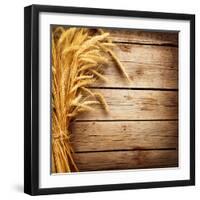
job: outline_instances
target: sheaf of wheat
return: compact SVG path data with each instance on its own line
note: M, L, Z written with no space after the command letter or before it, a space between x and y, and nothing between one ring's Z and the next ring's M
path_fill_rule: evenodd
M95 92L88 87L97 81L106 81L107 79L103 74L104 68L109 66L108 62L114 62L116 67L118 67L121 71L123 76L129 81L129 78L117 57L112 50L114 45L109 38L109 33L104 32L102 29L96 29L95 33L91 33L91 29L85 28L64 28L60 26L53 29L52 34L52 173L58 173L73 172L78 171L78 167L74 161L73 156L74 152L70 143L70 134L69 126L79 113L86 112L94 112L94 104L99 104L107 111L109 109L105 99L101 93Z

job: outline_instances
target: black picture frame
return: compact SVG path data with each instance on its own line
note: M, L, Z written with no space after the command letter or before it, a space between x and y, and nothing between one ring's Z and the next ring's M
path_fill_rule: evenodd
M156 12L131 11L89 8L75 7L49 6L43 5L32 5L24 8L24 14L24 192L31 195L57 194L62 193L92 192L99 191L134 189L150 188L165 187L180 186L195 185L195 15L187 14L164 13ZM185 180L154 182L119 184L100 185L86 186L54 188L39 188L39 12L66 13L91 14L92 15L119 16L133 17L178 20L189 20L190 24L190 180Z

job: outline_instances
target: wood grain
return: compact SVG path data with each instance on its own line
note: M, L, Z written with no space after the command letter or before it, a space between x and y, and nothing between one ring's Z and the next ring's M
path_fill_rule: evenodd
M132 90L122 89L124 90L118 89L91 89L95 92L100 92L104 96L107 103L109 107L109 111L110 112L106 113L102 106L98 105L94 106L94 111L81 114L76 119L83 120L146 120L173 119L177 119L178 115L178 107L177 103L178 99L178 92L174 91L164 91Z
M73 148L75 152L94 151L119 150L148 149L158 149L177 148L178 138L178 122L176 121L119 121L115 122L111 121L109 122L74 122L71 127L71 132L73 133L71 137L71 141Z
M142 31L123 29L104 29L105 32L109 32L110 34L110 40L111 38L113 42L124 42L141 44L145 44L164 45L172 45L177 46L178 44L178 32L156 32Z
M140 150L138 151L127 151L105 152L99 152L81 153L77 153L74 155L75 161L80 171L110 170L123 169L149 168L170 167L177 167L178 165L178 154L176 150Z

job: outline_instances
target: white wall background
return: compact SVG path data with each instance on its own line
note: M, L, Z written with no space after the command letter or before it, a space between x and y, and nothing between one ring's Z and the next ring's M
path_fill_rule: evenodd
M198 55L200 52L200 38L200 26L198 26L200 15L200 4L198 0L168 0L164 1L158 0L141 0L137 1L131 0L82 0L53 0L49 1L41 0L30 1L16 0L5 0L1 2L0 21L1 26L0 33L0 131L0 199L18 199L22 200L34 198L23 193L23 102L23 17L23 7L32 4L46 4L71 6L94 7L116 9L145 10L150 11L171 12L196 14L196 87L196 102L200 102L200 88L197 86L200 85L200 68L197 67L200 63ZM139 200L148 199L161 200L170 199L197 199L200 194L200 137L199 133L200 129L200 110L199 108L200 104L196 104L196 131L196 167L197 171L196 176L196 186L155 189L136 190L92 193L78 194L73 194L42 196L36 198L40 200L48 198L51 199L88 199L86 200L95 199L141 199Z

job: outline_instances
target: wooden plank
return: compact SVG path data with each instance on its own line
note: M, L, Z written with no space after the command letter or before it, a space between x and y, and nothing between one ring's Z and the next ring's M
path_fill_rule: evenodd
M122 66L123 65L125 70L129 76L131 80L131 83L128 83L117 67L113 64L109 64L104 70L104 74L107 79L107 81L106 82L100 81L98 81L94 84L91 86L98 87L107 87L134 88L152 88L177 89L178 87L178 76L177 65L173 65L175 66L171 67L162 68L161 66L152 64L148 64L129 62L122 62Z
M81 153L77 153L74 155L75 161L80 171L103 170L107 170L128 169L149 168L172 167L177 167L178 165L178 154L176 150L151 150L147 151L141 150L137 150L139 151L127 151L107 152L103 152Z
M173 45L177 46L178 44L178 32L155 32L145 31L122 29L104 29L105 32L109 32L110 34L110 40L111 38L113 42L126 42L131 43L146 44L165 45Z
M101 29L105 31L103 32L109 32L110 34L109 38L114 42L124 42L129 43L144 44L163 45L172 45L177 46L178 44L178 32L169 32L159 31L159 32L148 30L140 30L128 29L112 28L114 29L108 28L103 28ZM93 35L97 32L97 29L90 28L90 34ZM57 26L58 25L54 25L55 29ZM69 27L67 26L62 26L67 28Z
M119 43L114 47L114 51L121 62L122 61L127 61L137 63L149 64L154 65L159 65L159 68L165 68L169 69L173 68L177 68L178 58L178 48L174 47L161 46L143 45L127 44Z
M178 88L178 50L176 47L156 46L149 45L147 46L142 45L124 44L119 43L115 46L113 50L121 62L125 69L131 80L131 82L129 85L121 74L121 72L113 62L104 67L104 71L105 77L109 80L106 82L99 81L93 86L106 87L116 87L149 88L147 87L154 88Z
M71 137L71 141L73 148L75 152L92 151L96 151L117 150L121 149L122 150L145 149L156 149L177 148L178 138L177 136L178 132L178 121L119 121L115 122L111 121L109 122L76 122L72 124L71 129L72 134Z
M100 92L104 96L107 103L109 107L109 111L107 114L101 105L95 105L93 106L95 110L91 112L83 113L78 116L77 119L82 120L144 120L177 119L178 115L178 103L177 105L178 97L178 92L174 91L162 91L144 90L110 89L91 89L95 92Z

